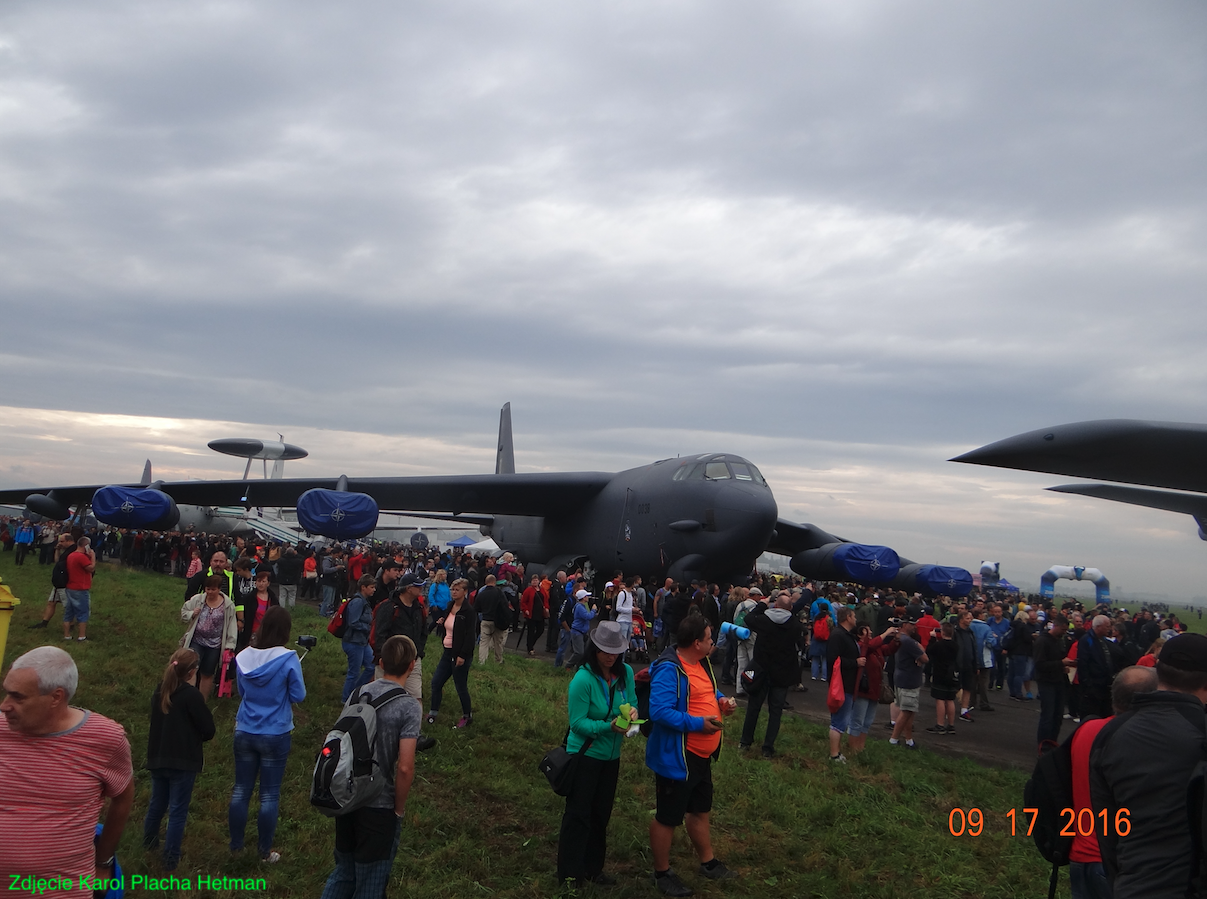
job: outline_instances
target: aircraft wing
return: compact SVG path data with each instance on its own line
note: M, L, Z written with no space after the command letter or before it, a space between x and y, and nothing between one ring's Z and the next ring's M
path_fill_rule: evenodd
M158 487L178 503L209 506L234 505L270 507L292 507L305 491L316 488L335 490L343 481L348 491L369 494L383 511L469 512L490 514L546 516L568 513L588 503L611 481L613 474L597 472L561 472L512 474L382 478L283 479L167 482ZM86 486L30 488L0 490L0 502L23 503L29 494L55 492L55 498L67 504L87 503L103 485ZM120 486L137 487L145 485L128 484Z
M806 550L815 549L828 544L848 542L825 531L811 524L793 522L780 518L777 522L773 536L765 552L792 557Z
M1201 522L1207 523L1207 496L1172 492L1117 485L1091 484L1069 484L1046 488L1051 491L1069 494L1087 496L1192 515Z
M1207 425L1133 420L1099 420L1068 424L1033 431L1007 438L955 457L952 461L1181 490L1207 492L1207 477L1202 460L1207 457Z

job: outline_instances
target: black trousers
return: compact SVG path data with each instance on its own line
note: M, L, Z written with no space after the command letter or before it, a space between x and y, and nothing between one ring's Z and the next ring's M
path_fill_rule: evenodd
M618 782L620 760L603 761L584 755L578 759L573 788L566 798L566 806L559 835L557 873L559 883L567 879L592 879L602 872L606 853L607 828L612 811Z
M529 652L533 651L539 639L544 632L545 626L545 618L532 618L527 621L527 648Z

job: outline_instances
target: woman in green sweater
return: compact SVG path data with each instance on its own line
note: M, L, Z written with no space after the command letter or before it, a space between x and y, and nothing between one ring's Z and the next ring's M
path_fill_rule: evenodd
M568 693L569 732L566 750L576 754L587 744L586 750L579 757L561 826L558 851L558 881L582 888L588 881L602 885L614 884L615 880L603 872L606 849L606 834L616 794L622 741L629 728L616 723L622 705L631 705L629 720L637 719L633 670L620 658L628 647L628 637L619 623L605 620L592 632L583 664L570 683Z

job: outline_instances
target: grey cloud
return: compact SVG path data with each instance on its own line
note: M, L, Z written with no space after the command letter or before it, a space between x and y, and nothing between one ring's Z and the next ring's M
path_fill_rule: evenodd
M1069 507L1056 527L1028 497L1046 482L1017 482L1018 512L971 524L965 508L978 495L946 455L1042 424L1106 416L1203 420L1204 85L1206 14L1201 4L717 4L364 4L355 9L286 2L255 4L13 4L0 11L0 273L5 404L258 422L398 436L418 433L488 449L499 404L513 401L519 442L539 449L532 466L621 468L674 452L729 449L812 487L795 509L834 515L832 530L910 533L909 514L887 479L840 476L870 494L824 493L800 469L880 471L928 487L917 500L925 546L967 549L969 532L1018 546L1075 540L1069 523L1097 518ZM1116 526L1138 541L1132 513L1102 512L1104 526L1082 532L1107 543ZM926 516L929 503L946 504L953 525ZM1164 516L1151 526L1180 534L1180 522ZM1021 522L1031 514L1046 523L1032 536Z

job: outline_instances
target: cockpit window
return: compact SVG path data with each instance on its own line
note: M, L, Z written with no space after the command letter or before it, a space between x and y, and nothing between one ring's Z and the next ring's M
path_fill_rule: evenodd
M731 476L728 467L724 461L713 461L706 463L705 467L704 478L711 480L716 480L729 479Z
M754 481L762 486L767 486L766 482L760 471L752 464L746 463L752 475Z
M743 463L733 462L732 465L734 476L737 480L752 481L753 477L748 466Z

